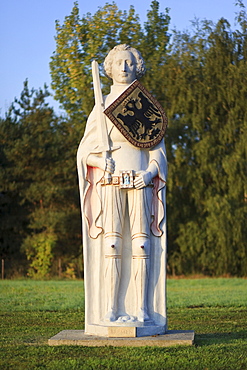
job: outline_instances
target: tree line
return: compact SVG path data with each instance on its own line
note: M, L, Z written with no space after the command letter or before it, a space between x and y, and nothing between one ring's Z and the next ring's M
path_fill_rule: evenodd
M79 15L79 8L77 2L62 24L56 22L56 49L51 58L50 66L54 95L66 113L58 116L46 101L49 94L46 86L38 90L30 89L26 80L19 100L15 99L9 111L0 121L0 213L1 217L0 232L1 257L6 261L6 276L23 275L40 278L56 275L59 267L63 269L64 276L83 276L80 209L76 165L76 151L84 131L87 118L94 104L90 62L95 58L101 64L102 91L107 94L111 82L102 74L102 63L108 51L119 43L126 43L140 50L146 63L147 71L141 82L163 106L168 116L168 127L165 136L169 169L167 188L168 256L168 272L173 275L192 274L247 276L247 234L246 230L247 182L246 154L247 132L247 17L243 3L238 0L237 26L234 31L226 19L220 19L216 24L208 20L194 21L189 31L170 30L169 8L161 12L157 1L152 1L143 26L132 5L128 12L119 10L115 3L105 5L94 14Z

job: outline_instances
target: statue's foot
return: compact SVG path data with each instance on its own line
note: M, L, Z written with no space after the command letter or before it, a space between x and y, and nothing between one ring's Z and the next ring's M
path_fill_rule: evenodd
M116 321L116 312L114 310L110 310L106 315L105 317L105 321L112 322Z
M128 315L122 315L124 316L119 316L117 320L117 322L122 323L132 323L136 321L136 317Z
M146 311L147 310L141 309L140 308L137 318L139 322L149 321L150 320L148 315Z

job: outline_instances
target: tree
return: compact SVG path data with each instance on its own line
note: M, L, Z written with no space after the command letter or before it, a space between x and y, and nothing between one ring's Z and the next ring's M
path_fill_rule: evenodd
M155 69L158 80L157 65L164 63L166 47L169 40L167 31L169 22L168 9L166 10L166 14L159 14L159 5L157 1L153 1L148 16L148 18L143 31L140 24L139 17L135 13L134 7L132 5L128 12L119 10L114 2L101 7L93 16L89 12L80 19L79 14L78 2L75 3L70 16L66 17L63 25L56 21L56 50L53 54L50 65L52 82L52 87L55 91L55 97L61 104L68 114L75 119L81 127L82 133L85 125L86 120L93 106L93 95L91 69L91 63L94 58L100 63L101 67L103 92L106 93L109 89L110 82L102 73L102 64L107 53L111 49L116 45L122 43L128 43L136 46L143 54L148 66L147 84L151 85L151 80L150 75Z
M72 258L80 253L80 236L78 196L75 157L71 157L71 150L75 154L77 141L75 137L76 133L63 118L57 117L45 101L46 97L49 96L47 89L35 91L34 89L29 90L27 80L20 98L14 102L2 128L7 128L3 150L7 163L5 167L8 174L8 187L4 197L12 196L12 188L18 196L18 204L26 216L26 228L22 240L22 249L30 260L29 275L39 277L44 277L51 272L51 267L55 259L60 256Z
M246 275L246 257L246 234L245 230L246 204L244 197L246 178L246 148L243 144L246 140L246 66L245 47L246 33L232 32L229 23L222 18L215 26L210 22L201 22L193 35L177 33L169 62L165 67L169 83L167 87L167 95L170 105L169 111L171 131L174 131L174 141L171 147L169 192L168 199L172 224L169 229L175 229L170 262L181 272L186 271L192 273L202 271L209 274L220 274L224 273Z
M0 258L5 260L5 270L7 274L10 269L19 275L23 274L25 267L25 256L20 251L20 246L24 239L26 234L28 222L28 214L26 209L22 205L22 199L19 193L14 174L13 169L15 165L9 157L9 153L12 149L13 143L18 137L18 133L15 128L10 119L6 118L7 119L0 119L0 189Z

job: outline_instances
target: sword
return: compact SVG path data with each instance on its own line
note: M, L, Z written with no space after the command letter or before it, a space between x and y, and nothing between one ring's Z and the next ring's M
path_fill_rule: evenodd
M104 104L103 97L101 89L98 64L94 59L92 62L92 72L94 92L96 110L98 137L101 141L99 150L106 159L110 157L111 148L110 148L108 135L107 130L106 121L106 117L104 113ZM111 174L105 171L105 175L104 176L105 180L105 184L111 184Z

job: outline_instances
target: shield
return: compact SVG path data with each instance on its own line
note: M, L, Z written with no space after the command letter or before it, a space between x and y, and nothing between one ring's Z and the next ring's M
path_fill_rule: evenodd
M156 100L144 87L138 80L136 80L104 111L106 115L114 124L128 141L135 146L141 148L152 148L160 142L164 136L167 124L167 118L161 105Z

